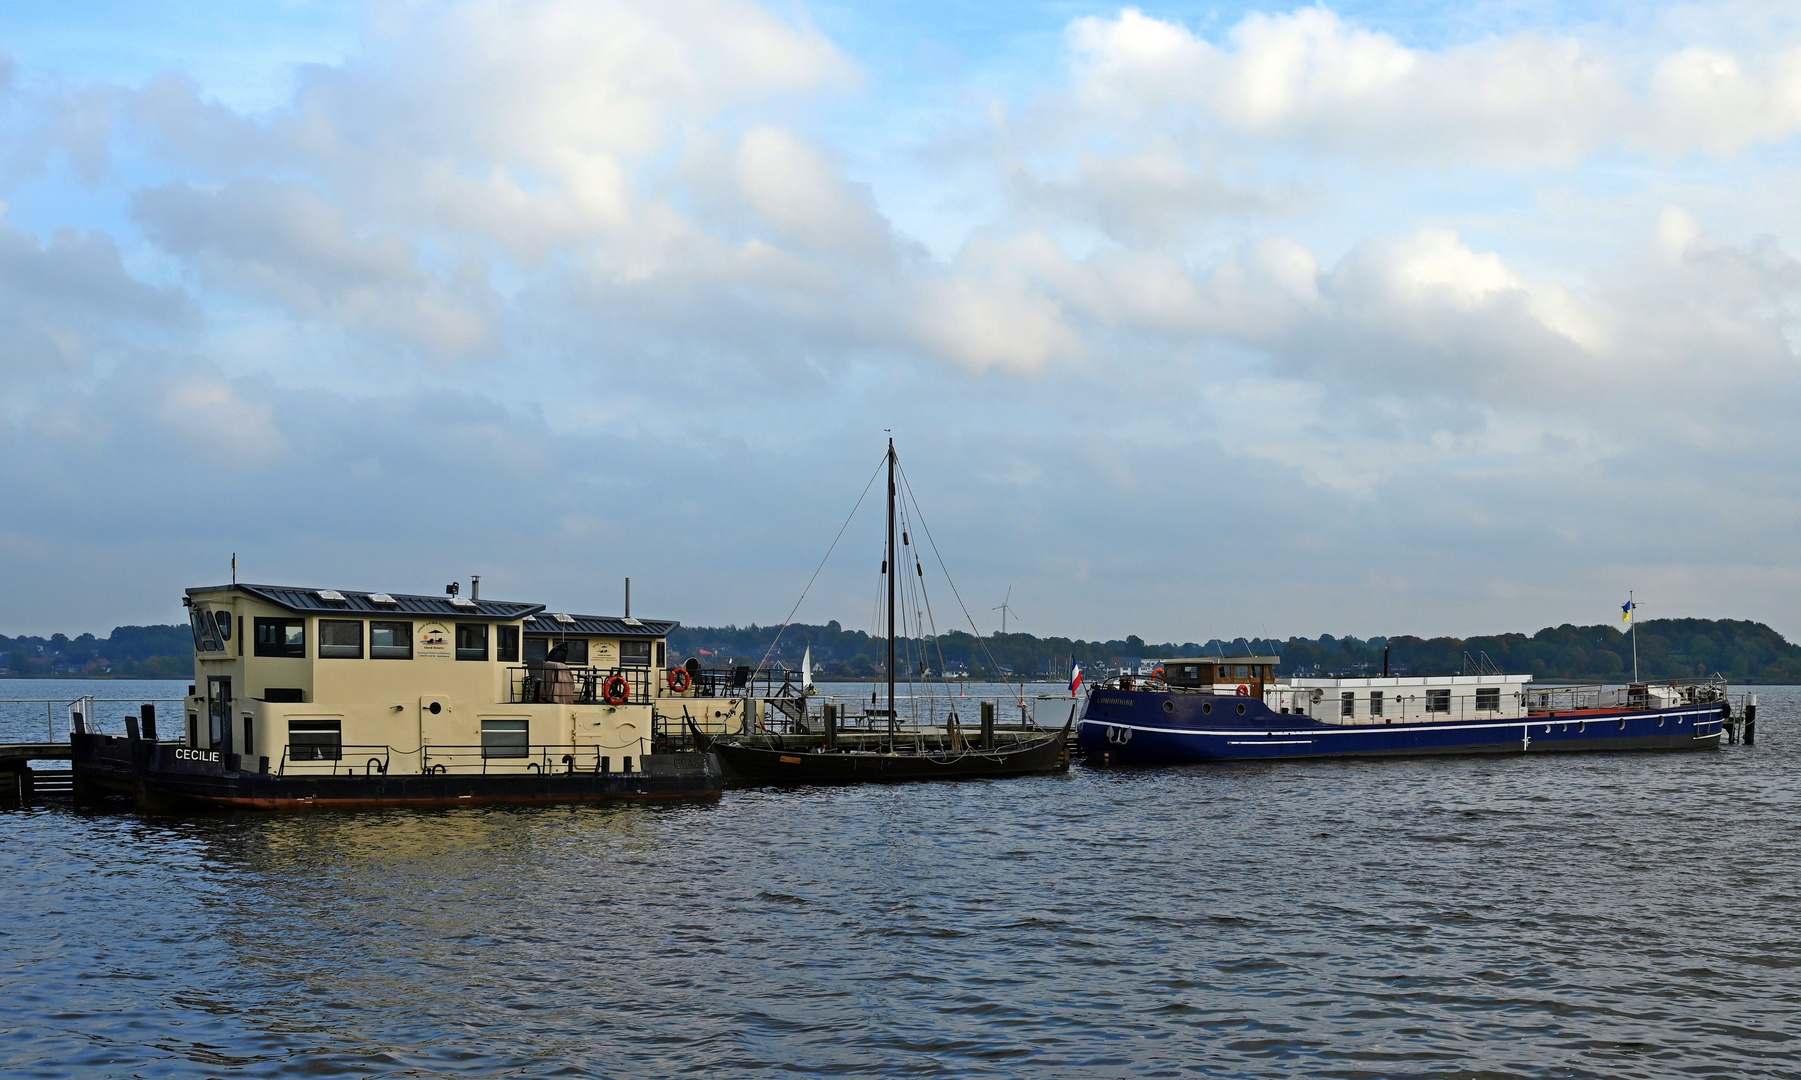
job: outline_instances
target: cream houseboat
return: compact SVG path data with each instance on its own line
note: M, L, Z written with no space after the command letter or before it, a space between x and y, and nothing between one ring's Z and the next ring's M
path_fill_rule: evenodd
M195 674L178 738L166 741L130 722L126 738L79 730L71 733L77 784L88 794L127 792L146 808L182 803L272 809L343 808L569 801L716 795L723 787L718 763L710 754L672 751L659 736L666 724L736 731L752 701L695 699L706 691L686 668L669 669L666 638L676 622L546 612L544 605L448 595L439 596L234 584L190 589L184 599L195 636Z

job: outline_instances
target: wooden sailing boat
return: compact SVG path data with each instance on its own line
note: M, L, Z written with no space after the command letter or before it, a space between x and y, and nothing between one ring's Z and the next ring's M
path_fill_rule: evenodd
M943 735L901 732L898 719L896 638L897 582L903 563L897 543L897 458L890 438L885 461L887 473L886 556L883 566L886 594L886 732L840 739L827 712L822 736L755 734L709 737L689 721L688 728L701 749L716 753L729 780L768 783L829 784L864 782L992 778L1068 771L1068 736L1075 718L1074 706L1062 730L997 733L986 711L980 739L966 740L953 713L947 720ZM810 677L810 646L805 669Z

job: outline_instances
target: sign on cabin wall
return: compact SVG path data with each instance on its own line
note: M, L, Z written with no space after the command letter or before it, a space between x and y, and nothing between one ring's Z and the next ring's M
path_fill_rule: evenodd
M615 651L613 642L609 640L599 639L595 639L593 643L594 650L598 657L611 657Z
M454 651L450 629L442 622L425 622L419 624L414 652L415 658L438 658L449 659L454 657Z

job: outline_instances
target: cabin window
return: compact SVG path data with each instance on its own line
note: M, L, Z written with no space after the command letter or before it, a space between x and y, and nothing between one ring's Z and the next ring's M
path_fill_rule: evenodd
M220 610L213 613L218 626L219 637L224 640L229 640L232 635L232 617L230 613Z
M1478 688L1476 692L1476 699L1475 706L1478 711L1500 711L1500 688Z
M1447 689L1426 691L1426 713L1450 713L1450 691Z
M363 655L363 623L359 620L322 619L318 620L319 642L318 654L320 658L344 658L361 659Z
M651 641L628 641L620 642L620 662L622 666L643 667L649 667L651 663Z
M413 623L404 621L371 621L369 625L370 637L370 658L375 659L412 659Z
M526 663L543 663L550 659L550 654L557 649L563 649L560 662L575 666L584 666L588 664L589 644L586 638L561 640L539 637L527 637L524 642L524 658Z
M520 758L529 756L528 721L521 719L482 719L482 752L484 758Z
M341 719L290 719L288 723L288 759L295 761L335 761L342 759Z
M202 607L195 607L189 612L196 652L225 651L225 646L219 636L218 625L209 609Z
M496 660L503 662L518 663L520 647L520 628L515 626L498 626L496 630Z
M488 659L488 625L483 623L457 623L455 630L455 655L457 660L484 661Z
M288 618L259 618L254 619L254 655L269 657L306 657L305 620Z
M1354 717L1355 713L1355 696L1354 692L1346 691L1341 694L1341 717L1346 718Z
M655 667L662 668L666 666L666 644L663 640L656 643L656 648Z
M1380 717L1384 715L1383 711L1384 703L1384 693L1381 691L1371 691L1370 698L1369 708L1371 717Z
M254 756L254 724L253 717L247 715L243 717L243 737L241 753L246 756Z

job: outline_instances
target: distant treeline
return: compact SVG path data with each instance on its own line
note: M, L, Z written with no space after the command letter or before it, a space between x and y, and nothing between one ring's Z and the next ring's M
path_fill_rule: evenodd
M117 627L103 640L88 632L72 638L60 633L48 637L24 636L10 638L0 634L0 668L9 677L53 676L58 677L119 677L189 679L194 672L192 631L186 624Z
M1621 627L1563 625L1534 633L1477 637L1297 638L1150 644L1135 636L1103 642L1015 633L981 638L955 631L930 640L898 642L900 668L981 678L1066 678L1072 656L1093 676L1126 665L1181 656L1278 654L1280 675L1378 675L1387 646L1390 672L1397 675L1445 675L1487 668L1532 675L1541 680L1621 680L1631 676L1632 641ZM1736 683L1801 684L1801 649L1762 623L1734 620L1661 619L1645 621L1638 630L1639 671L1647 679L1698 677L1720 672ZM105 640L92 635L0 638L0 673L13 676L188 678L194 673L190 628L179 625L117 627ZM811 646L815 676L824 679L873 679L883 676L886 640L833 622L822 625L795 624L789 627L772 653L777 627L681 627L670 636L670 652L677 661L693 655L709 668L768 661L798 668L805 649Z

